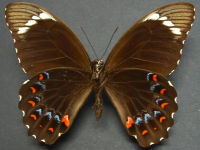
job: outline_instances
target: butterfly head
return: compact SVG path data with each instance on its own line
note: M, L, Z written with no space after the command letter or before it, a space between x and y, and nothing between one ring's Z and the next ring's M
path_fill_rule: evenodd
M96 60L92 61L92 65L93 67L98 69L99 67L99 69L103 67L104 63L103 60L99 59L94 59Z

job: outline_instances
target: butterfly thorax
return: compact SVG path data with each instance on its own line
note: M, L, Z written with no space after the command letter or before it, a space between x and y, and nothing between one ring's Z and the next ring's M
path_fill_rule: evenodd
M92 80L94 80L98 81L99 80L99 76L102 70L104 62L102 61L104 60L96 59L93 61L92 62L92 67L93 71Z
M103 100L101 96L102 87L100 83L100 75L102 72L104 64L103 60L98 59L94 59L96 60L92 61L92 68L93 72L91 80L93 81L94 85L95 95L96 93L95 109L96 118L98 121L102 113L103 107Z

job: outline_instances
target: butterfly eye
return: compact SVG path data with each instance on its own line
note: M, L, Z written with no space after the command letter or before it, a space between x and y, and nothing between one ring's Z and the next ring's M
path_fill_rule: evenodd
M103 60L100 60L100 65L103 65L104 64Z

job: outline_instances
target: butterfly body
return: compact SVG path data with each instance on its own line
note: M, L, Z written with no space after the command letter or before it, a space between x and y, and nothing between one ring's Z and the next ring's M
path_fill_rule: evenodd
M96 94L95 110L96 118L98 121L102 113L103 109L103 100L101 95L102 89L104 85L105 81L105 77L104 75L102 79L103 66L104 68L103 64L104 64L103 60L97 59L96 59L90 64L92 64L92 68L93 72L91 79L94 85L94 90Z
M173 115L178 110L177 101L177 94L175 89L171 83L166 77L174 71L179 64L185 39L193 23L194 19L195 10L193 5L188 3L173 3L160 7L144 16L128 29L115 45L104 64L102 60L98 59L91 61L86 50L81 42L72 30L56 16L47 10L39 6L28 3L11 3L6 8L6 20L13 37L16 51L20 64L25 73L29 74L31 78L24 82L19 92L20 97L19 108L23 113L23 122L28 128L28 136L34 136L38 141L42 141L48 144L53 144L60 136L68 131L80 109L93 89L96 95L95 105L96 113L96 120L100 119L103 109L102 89L106 91L115 107L128 134L135 137L142 147L147 147L153 144L159 143L162 139L168 138L168 131L173 125Z

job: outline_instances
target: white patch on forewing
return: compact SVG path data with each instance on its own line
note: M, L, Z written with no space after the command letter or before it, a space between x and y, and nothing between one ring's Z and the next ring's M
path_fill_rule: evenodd
M162 136L160 139L160 141L164 139Z
M12 35L12 31L10 29L10 31Z
M170 127L169 128L168 126L167 131L169 131Z
M19 101L21 101L22 96L20 94L19 97Z
M18 53L17 47L16 49L15 47L16 53Z
M18 58L19 63L21 63L20 58Z
M174 100L177 104L177 96Z
M27 32L30 28L28 27L22 27L20 28L19 29L18 34L22 34Z
M45 140L43 139L40 141L45 142Z
M184 44L185 40L184 41L183 39L182 44Z
M40 20L41 19L37 16L32 16L32 19L36 20Z
M152 15L148 17L148 20L157 20L159 18L159 14L155 13L156 14L152 14Z
M35 138L36 138L36 135L31 135Z
M6 19L6 14L5 17Z
M167 20L167 16L166 18L165 16L158 19L159 20Z
M25 84L31 80L27 80L22 84Z
M182 54L182 48L180 51L180 54Z
M26 126L29 130L29 125L27 125Z
M167 26L174 26L174 24L170 21L163 21L163 24Z
M168 84L173 87L172 83L169 81L168 80Z
M25 112L23 111L22 110L23 116L25 116Z
M8 22L7 24L6 22L7 26L9 26Z
M170 29L174 34L178 34L181 35L183 33L180 32L180 28L170 28Z
M188 31L185 33L188 34L190 32Z
M26 73L25 69L23 67L22 70Z
M173 112L171 115L171 118L173 118L174 114Z
M31 26L36 24L38 23L34 20L30 20L24 25Z
M15 38L14 40L13 38L15 44L16 41Z
M43 13L40 13L39 16L41 19L51 19L55 21L58 21L54 18L48 13L40 9Z
M180 60L178 60L177 63L178 66L180 61Z
M191 27L193 24L192 22Z

